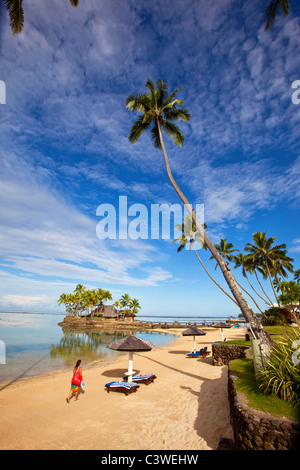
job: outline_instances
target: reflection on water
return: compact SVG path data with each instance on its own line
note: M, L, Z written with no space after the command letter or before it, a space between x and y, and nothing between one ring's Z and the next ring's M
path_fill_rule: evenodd
M58 370L67 369L71 371L78 358L82 360L83 367L96 361L111 362L122 353L106 348L112 342L133 332L127 330L111 333L99 331L87 331L83 333L71 333L63 332L61 327L56 324L63 320L63 315L35 314L14 314L0 313L0 340L4 341L6 346L6 364L0 364L0 384L9 383L28 377L44 374ZM134 334L140 338L151 342L156 346L164 346L176 337L170 334L151 332L139 332Z

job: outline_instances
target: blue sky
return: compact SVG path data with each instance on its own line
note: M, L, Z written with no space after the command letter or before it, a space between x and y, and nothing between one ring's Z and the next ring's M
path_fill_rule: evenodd
M238 309L207 277L193 253L185 251L178 254L172 240L99 240L96 234L98 205L106 203L117 206L119 196L128 196L128 205L143 204L150 210L151 204L180 203L168 180L161 151L152 148L149 136L143 136L135 146L128 142L130 127L136 116L125 108L125 99L129 94L144 92L146 80L161 78L168 83L171 91L179 86L183 87L179 95L193 116L190 123L181 125L187 141L182 149L164 139L175 179L192 204L204 204L205 219L211 239L216 243L224 237L242 251L255 231L265 231L279 243L285 243L297 270L300 266L299 204L300 200L300 106L292 102L292 83L300 78L300 7L293 2L289 17L278 16L273 31L266 34L263 28L263 12L267 1L207 0L101 0L81 1L78 8L72 8L67 0L46 2L24 0L25 24L23 32L17 36L12 36L7 15L1 3L0 79L6 84L6 105L0 105L1 193L0 222L0 309L58 312L57 300L62 292L72 292L78 282L94 289L100 287L111 290L115 301L125 292L139 299L143 315L238 315ZM226 287L208 254L202 250L200 254L210 272ZM242 275L234 269L239 281Z

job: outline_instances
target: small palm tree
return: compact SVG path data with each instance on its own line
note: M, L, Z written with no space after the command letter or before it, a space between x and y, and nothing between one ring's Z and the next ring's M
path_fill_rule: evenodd
M67 302L67 295L66 293L62 293L60 296L59 300L57 301L59 305L64 304L66 308Z
M23 0L3 0L10 17L10 24L13 34L18 34L22 32L24 24L24 12L22 2L23 4ZM78 6L79 0L70 0L70 2L71 6L76 7Z
M122 304L120 300L116 300L113 304L113 306L117 309L117 313L118 319L120 314L121 313L119 313L122 307Z
M229 262L233 260L235 256L231 254L239 250L235 249L234 250L234 245L231 243L227 243L227 239L221 239L219 244L215 244L215 246L225 261L228 267ZM213 259L214 258L213 256L209 259ZM215 270L218 266L218 263L215 268Z
M81 315L84 303L84 292L86 291L86 287L85 286L81 284L77 284L77 285L74 291L74 294L76 297L78 305L78 309Z
M138 299L133 299L131 300L130 301L129 306L131 314L132 320L134 320L134 318L137 314L139 309L141 309L141 307L139 303Z
M127 293L126 293L121 296L120 301L122 308L126 309L129 306L131 299L130 295Z
M279 300L276 293L272 279L271 272L275 272L276 265L278 270L279 263L292 272L292 266L290 263L291 258L286 257L286 244L277 245L273 246L276 237L267 238L266 232L256 232L253 236L254 244L248 243L245 248L245 251L251 255L254 264L257 268L265 277L269 277L272 289L278 305L279 305Z

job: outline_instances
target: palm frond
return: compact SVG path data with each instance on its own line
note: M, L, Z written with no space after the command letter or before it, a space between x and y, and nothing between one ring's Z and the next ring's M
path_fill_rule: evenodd
M158 127L156 122L151 130L151 134L152 142L155 148L161 148L161 144L160 140Z
M265 31L270 30L273 28L274 22L280 6L284 16L286 16L289 12L290 5L288 0L271 0L267 7L265 11L264 23L264 27Z
M131 143L136 143L137 141L144 132L145 131L149 128L150 124L149 122L143 122L144 115L141 115L136 122L132 125L130 133L128 138Z
M22 0L3 0L7 10L8 10L10 18L10 24L12 31L14 35L17 34L21 33L22 30L24 25L24 13L22 5Z
M172 92L166 100L165 99L164 105L168 105L175 97L178 92L178 91L182 89L182 87L178 87L177 89Z
M152 81L148 78L145 86L148 88L149 88L153 103L156 103L157 99L157 93L154 85Z
M126 100L126 107L131 111L136 111L144 113L147 112L150 106L150 102L149 97L147 94L140 94L135 96L133 95L129 95Z
M169 136L173 137L173 142L181 147L183 144L185 139L178 126L171 122L169 121L163 120L161 121L162 125L162 126L165 131Z
M169 86L160 79L158 79L157 82L157 105L161 108L166 98L166 92Z
M168 109L166 108L164 111L165 118L172 121L173 120L180 120L185 122L189 122L191 116L187 109L182 108Z

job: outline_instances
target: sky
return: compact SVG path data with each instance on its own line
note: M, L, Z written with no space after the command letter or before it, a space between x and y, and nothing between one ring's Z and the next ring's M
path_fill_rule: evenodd
M101 288L110 290L115 301L125 292L140 300L141 315L209 316L238 315L239 309L209 279L192 251L177 252L173 239L181 235L171 227L170 239L151 239L151 208L156 204L181 204L167 177L162 152L152 146L150 135L145 135L133 146L128 140L130 128L137 115L125 109L127 95L143 93L148 77L155 82L159 78L168 83L170 92L181 86L178 96L191 113L191 122L179 124L186 140L181 149L165 136L165 143L174 179L192 204L203 206L208 235L215 244L224 238L242 252L254 233L267 231L267 237L276 237L275 243L285 243L295 269L300 269L300 106L296 89L291 88L300 77L300 5L291 1L291 13L285 18L279 13L272 31L264 32L263 17L267 1L221 0L100 0L80 1L77 8L71 7L68 0L24 0L25 25L22 34L12 36L8 15L0 2L0 79L5 85L5 103L0 103L0 225L0 309L56 313L65 310L56 303L61 293L71 293L79 282L89 289ZM105 214L99 210L105 203L116 210L116 221L134 228L134 211L138 206L149 214L148 237L99 238L99 224ZM226 290L226 284L210 255L202 249L198 251L208 270ZM128 208L127 221L119 209L119 201L126 198ZM247 283L240 271L230 267L239 282ZM272 295L269 282L262 281L267 292Z

